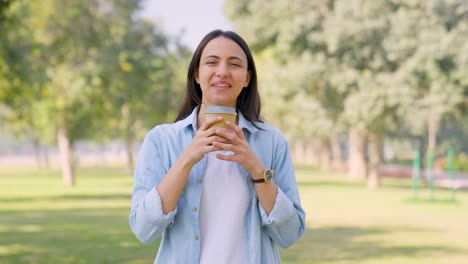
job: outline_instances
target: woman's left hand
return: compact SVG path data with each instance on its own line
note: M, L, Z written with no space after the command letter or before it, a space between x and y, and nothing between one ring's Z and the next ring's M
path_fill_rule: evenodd
M222 160L228 161L237 162L247 171L252 175L256 175L263 172L264 166L257 156L253 151L247 141L243 133L241 128L232 122L226 121L228 129L218 129L215 133L219 136L226 138L228 141L227 143L213 142L213 146L226 151L230 151L234 154L228 155L217 154L216 157Z

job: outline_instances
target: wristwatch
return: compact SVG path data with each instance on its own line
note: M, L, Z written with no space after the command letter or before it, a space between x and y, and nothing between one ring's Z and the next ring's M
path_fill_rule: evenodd
M260 179L252 179L252 182L255 183L266 183L271 181L273 177L274 173L274 171L269 169L265 169L263 173L263 177Z

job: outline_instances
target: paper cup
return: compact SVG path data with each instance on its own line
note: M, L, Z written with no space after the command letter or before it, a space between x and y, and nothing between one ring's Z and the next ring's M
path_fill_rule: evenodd
M222 106L208 106L204 114L207 121L215 118L219 116L220 116L224 119L211 125L210 127L218 127L227 128L225 121L230 121L234 123L236 122L237 113L235 108Z

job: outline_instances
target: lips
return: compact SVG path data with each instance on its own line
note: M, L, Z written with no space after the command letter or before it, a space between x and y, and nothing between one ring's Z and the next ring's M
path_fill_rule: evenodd
M216 81L212 83L211 86L219 88L228 88L232 86L227 82L223 81L222 81Z

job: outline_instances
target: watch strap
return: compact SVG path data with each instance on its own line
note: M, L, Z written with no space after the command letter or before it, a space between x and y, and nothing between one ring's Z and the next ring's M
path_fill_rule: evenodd
M265 183L266 182L265 178L260 178L262 179L252 179L252 182L255 183Z

